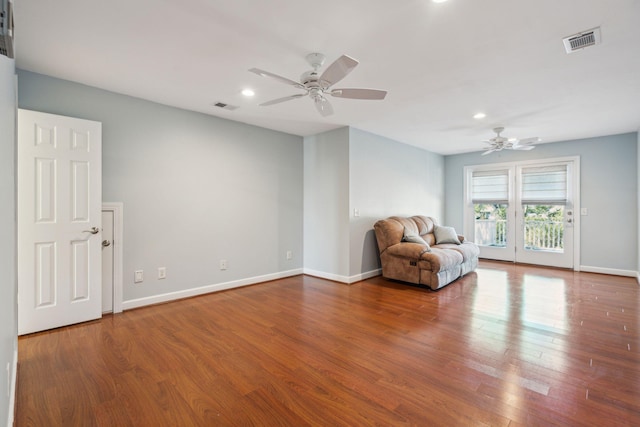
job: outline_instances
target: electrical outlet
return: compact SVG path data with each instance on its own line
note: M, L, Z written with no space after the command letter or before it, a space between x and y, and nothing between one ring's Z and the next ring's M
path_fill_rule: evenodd
M287 251L286 254L286 258L287 260L291 260L292 258L292 251Z
M159 267L158 270L158 279L165 279L166 277L166 267Z
M144 279L143 274L143 270L138 270L134 272L134 283L139 283L143 282Z
M228 260L220 260L220 270L226 270L228 266L227 261Z

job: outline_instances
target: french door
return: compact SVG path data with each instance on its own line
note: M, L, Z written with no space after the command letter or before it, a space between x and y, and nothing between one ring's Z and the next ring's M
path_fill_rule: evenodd
M568 268L577 267L575 244L578 218L575 214L575 208L578 204L579 158L563 158L554 160L473 166L465 167L465 236L479 245L481 258L493 259Z

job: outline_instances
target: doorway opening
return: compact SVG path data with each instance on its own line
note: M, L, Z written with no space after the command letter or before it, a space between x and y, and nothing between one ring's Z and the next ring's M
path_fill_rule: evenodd
M111 203L103 202L102 207L103 232L102 249L102 312L122 313L123 290L123 203Z

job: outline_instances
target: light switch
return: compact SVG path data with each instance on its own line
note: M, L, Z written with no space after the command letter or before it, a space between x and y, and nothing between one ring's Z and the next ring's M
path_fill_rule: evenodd
M134 272L134 283L139 283L143 282L143 270L138 270Z

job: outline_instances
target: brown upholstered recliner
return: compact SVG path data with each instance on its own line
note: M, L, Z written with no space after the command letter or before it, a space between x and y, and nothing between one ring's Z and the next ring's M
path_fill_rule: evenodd
M476 268L478 263L479 247L474 243L464 241L464 237L457 236L461 244L451 243L436 244L436 239L434 232L437 225L434 218L423 216L414 216L409 218L399 217L393 217L383 220L377 221L374 226L380 254L383 274L385 278L394 279L428 286L434 290L441 288ZM420 236L427 244L402 241L409 235Z

